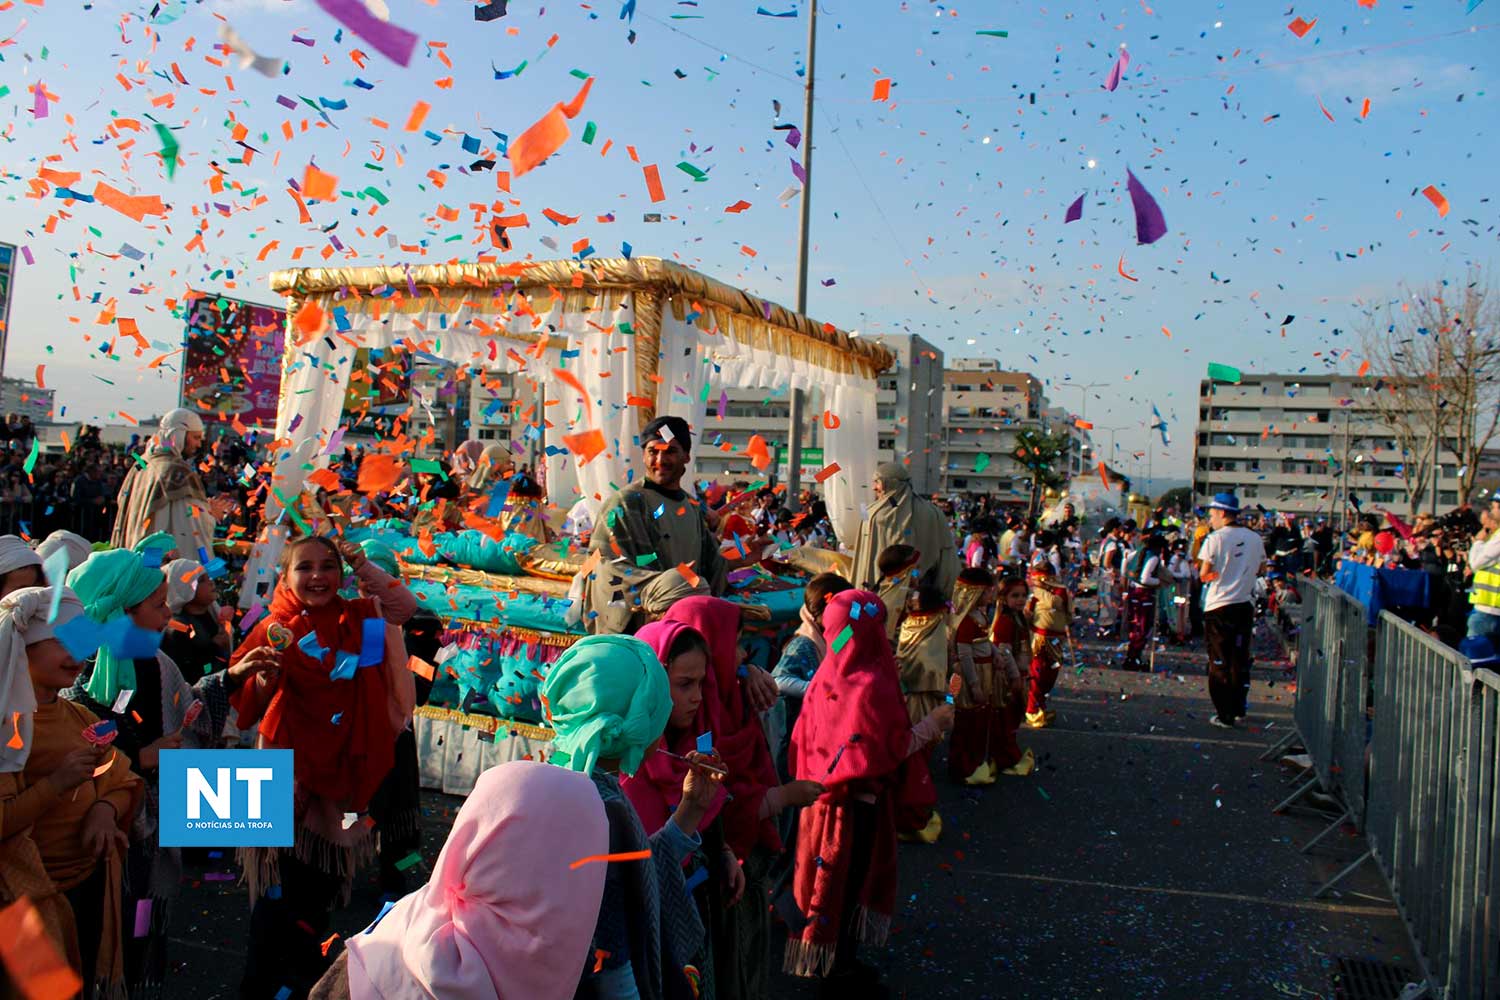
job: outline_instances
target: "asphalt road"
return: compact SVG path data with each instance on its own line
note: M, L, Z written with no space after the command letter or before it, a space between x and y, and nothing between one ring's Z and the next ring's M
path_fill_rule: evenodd
M1231 733L1210 727L1201 652L1160 654L1154 676L1109 669L1110 650L1084 642L1081 669L1065 673L1052 702L1060 715L1055 728L1021 735L1039 758L1037 772L977 791L939 783L945 831L937 846L902 845L900 906L890 947L865 957L884 971L895 996L981 1000L994 997L1332 997L1337 959L1344 956L1413 967L1406 936L1376 871L1366 866L1331 899L1313 900L1314 888L1362 849L1352 831L1336 834L1307 857L1297 848L1322 828L1315 816L1276 816L1270 810L1285 794L1292 771L1256 757L1289 727L1292 692L1285 666L1264 654L1251 696L1251 725ZM174 911L171 953L177 972L166 985L168 1000L231 997L241 971L248 914L244 893L230 881L207 881L204 874L234 872L223 858L189 866L191 881ZM460 799L427 792L424 856L434 859ZM379 895L371 879L360 880L353 905L336 918L340 933L358 932L378 911ZM776 973L774 997L814 997L814 986Z

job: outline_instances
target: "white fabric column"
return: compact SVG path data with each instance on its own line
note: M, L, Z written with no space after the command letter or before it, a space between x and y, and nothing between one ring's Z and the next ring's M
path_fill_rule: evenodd
M861 380L857 383L836 385L825 392L829 410L839 418L839 426L825 429L825 456L829 463L838 462L840 470L823 483L823 491L831 522L842 545L850 548L873 500L872 484L875 477L877 461L876 384L873 380ZM804 469L804 477L810 479L818 470Z
M707 424L706 412L708 396L715 390L711 350L715 339L705 334L694 325L674 317L669 304L664 306L661 327L656 412L658 416L676 416L687 420L695 436L694 452L701 446L702 436Z

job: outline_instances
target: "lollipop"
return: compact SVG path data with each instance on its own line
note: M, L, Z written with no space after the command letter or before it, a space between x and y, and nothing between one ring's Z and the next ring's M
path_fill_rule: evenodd
M83 729L82 734L84 739L91 744L100 747L109 746L114 741L118 734L118 728L114 720L100 720Z
M957 695L961 692L963 683L961 676L956 673L950 677L948 688L948 694L945 699L948 704L954 704Z
M290 648L294 640L291 630L282 624L273 622L267 628L266 637L271 647L279 652Z

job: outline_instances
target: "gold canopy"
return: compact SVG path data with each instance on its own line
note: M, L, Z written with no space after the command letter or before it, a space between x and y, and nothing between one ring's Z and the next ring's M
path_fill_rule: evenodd
M349 290L360 292L389 286L399 293L414 286L419 293L448 298L482 309L482 300L471 292L504 286L524 292L536 289L553 289L565 293L636 292L636 334L654 349L659 343L661 309L671 303L675 314L685 305L696 302L706 314L699 324L732 318L736 336L779 355L804 358L820 366L842 371L853 370L871 379L894 363L894 355L880 344L851 337L845 332L659 257L507 263L289 269L270 273L270 289L291 296L293 306L303 297ZM657 349L639 352L654 364Z

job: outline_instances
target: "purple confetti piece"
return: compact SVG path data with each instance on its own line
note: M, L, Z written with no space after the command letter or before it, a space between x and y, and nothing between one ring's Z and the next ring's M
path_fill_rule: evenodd
M315 43L314 39L308 38L295 34L290 37L293 42L302 44L309 47L313 47Z
M1065 224L1080 220L1082 215L1084 199L1086 195L1080 195L1068 208L1065 215Z
M49 111L49 103L47 99L44 83L39 79L33 88L34 98L33 114L36 119L44 119L48 117Z
M1112 92L1116 90L1121 80L1123 74L1128 67L1130 60L1128 51L1122 50L1116 62L1108 75L1104 85L1107 90Z
M836 283L836 279L831 278L822 280L821 284L825 287L833 287Z
M326 453L331 455L336 454L341 446L346 429L344 426L338 426L330 437Z
M377 19L360 0L316 0L317 5L394 62L404 67L408 65L417 40L416 34L400 27Z
M727 414L728 402L727 391L721 389L721 392L718 403L717 415L722 419Z
M762 310L765 320L769 322L771 317L772 304L767 300L762 300Z
M145 938L149 932L152 910L152 900L148 898L138 899L136 906L133 938Z
M801 131L794 126L787 130L786 143L796 149L800 144L802 136Z
M795 160L790 160L792 172L799 182L805 187L807 182L807 178L806 171L799 162Z
M1128 180L1127 184L1135 212L1138 243L1144 246L1153 243L1165 235L1167 228L1164 216L1157 202L1127 168Z
M34 265L34 257L28 246L21 246L21 253L27 265Z
M331 234L329 236L329 240L336 250L341 252L344 250L344 246L335 235Z
M295 110L298 106L296 101L289 97L280 94L277 98L277 103L289 109Z

